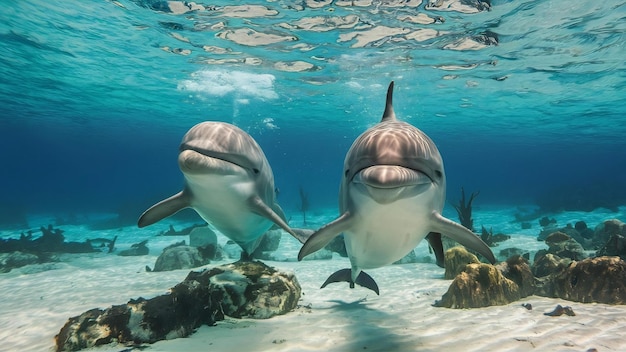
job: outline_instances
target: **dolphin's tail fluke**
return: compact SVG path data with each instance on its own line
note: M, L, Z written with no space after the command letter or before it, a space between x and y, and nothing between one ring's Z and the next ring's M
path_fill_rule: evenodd
M373 291L379 296L379 290L378 286L372 277L366 273L362 271L359 274L355 282L353 282L351 277L352 269L341 269L330 275L320 288L325 288L328 284L338 282L350 282L350 288L354 288L355 283L361 286L369 289Z

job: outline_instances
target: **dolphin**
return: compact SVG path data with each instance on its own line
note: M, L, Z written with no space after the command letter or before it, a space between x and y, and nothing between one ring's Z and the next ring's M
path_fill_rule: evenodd
M387 90L386 105L381 122L366 131L355 140L345 158L339 194L339 204L340 216L313 233L299 251L298 260L324 247L335 237L342 233L352 268L339 270L331 275L322 286L335 282L348 281L352 289L355 283L379 293L377 283L362 270L386 266L402 258L415 248L420 241L426 237L435 251L439 266L443 266L443 248L441 244L441 234L476 251L486 257L491 263L495 263L495 258L489 247L473 232L441 215L445 200L446 182L442 158L434 142L423 132L411 125L396 119L392 104L393 80Z
M288 225L282 210L275 200L274 177L270 166L260 146L251 136L236 126L227 123L209 121L196 124L184 135L179 150L178 163L186 181L182 191L152 206L141 215L137 223L140 228L150 225L188 207L192 208L205 220L243 249L242 259L249 258L261 241L262 235L275 224L302 242L305 240L293 231Z

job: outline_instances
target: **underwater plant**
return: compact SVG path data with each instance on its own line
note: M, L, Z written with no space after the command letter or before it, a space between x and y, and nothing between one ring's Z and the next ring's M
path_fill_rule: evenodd
M494 235L493 230L491 227L488 231L484 226L482 226L481 233L481 238L489 247L493 247L497 246L497 243L500 242L510 239L510 237L511 236L500 233Z
M461 191L461 198L458 205L452 204L457 212L460 222L462 225L471 231L474 231L473 227L472 210L472 203L474 199L478 196L480 192L472 192L466 204L464 188L462 186Z
M301 185L299 189L300 199L300 204L299 208L303 215L303 224L305 225L307 224L306 219L306 212L309 208L310 203L309 205L308 195L304 190L302 186Z

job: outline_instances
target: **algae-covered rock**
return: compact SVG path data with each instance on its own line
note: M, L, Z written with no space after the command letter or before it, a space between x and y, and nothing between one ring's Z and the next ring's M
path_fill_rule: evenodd
M577 262L573 262L567 269L553 276L544 291L546 296L555 297L578 302L588 303L595 302L609 304L626 304L626 262L618 257L605 257L588 258Z
M549 247L548 252L558 256L562 258L569 258L573 260L580 260L586 257L585 252L581 244L577 242L568 235L562 232L558 231L551 234L546 238L545 242Z
M10 253L0 253L0 273L8 273L13 269L22 267L28 265L32 264L36 264L40 262L40 258L36 255L31 253L26 253L18 251Z
M245 317L249 318L264 319L287 313L295 308L301 294L301 288L294 274L290 272L280 272L258 261L249 262L242 261L220 266L199 273L191 272L185 280L194 280L209 286L214 301L219 301L224 313L231 317L240 318Z
M74 351L115 342L126 345L135 345L188 336L200 325L213 325L227 314L237 318L243 317L262 319L289 312L295 308L300 297L301 288L293 273L280 272L260 262L240 262L221 266L199 272L191 272L184 281L172 288L168 294L148 299L140 298L121 305L115 305L104 310L92 309L78 316L70 318L55 338L57 351Z
M527 260L522 256L516 255L509 258L504 262L497 264L496 267L506 278L516 283L519 289L519 293L522 299L535 293L535 279Z
M282 236L282 230L271 230L263 234L262 238L258 246L252 255L253 258L257 258L261 259L270 258L270 254L277 250L280 244Z
M468 264L475 263L481 263L475 255L470 253L463 247L458 246L449 249L446 251L444 257L445 257L444 264L445 270L444 279L454 279L459 273L463 271L464 267Z
M534 275L539 278L548 276L566 269L572 261L570 258L562 258L558 256L551 253L547 253L546 251L539 251L535 257L535 260L532 269Z
M614 235L619 235L626 236L626 225L621 221L617 219L611 219L603 222L597 225L594 230L594 234L592 238L592 243L596 248L600 248L604 246L610 238Z
M464 271L458 274L440 301L435 302L435 306L439 307L456 308L474 308L508 304L521 298L519 287L515 282L506 278L495 266L488 264L481 263L479 264L470 264L466 265Z
M75 351L116 342L125 345L132 345L146 343L152 343L162 340L188 336L200 325L214 325L216 321L225 319L217 302L211 301L210 291L206 287L202 287L195 281L186 280L173 287L169 294L159 296L149 299L140 298L121 305L115 305L106 309L92 309L78 316L70 318L55 337L57 351Z
M607 241L605 245L596 252L596 256L618 256L623 259L626 259L626 237L619 234L613 234Z
M177 245L179 246L169 247L164 249L162 254L157 259L153 271L167 271L181 269L187 269L199 267L208 264L210 260L205 259L197 248L184 245Z
M200 226L193 228L189 234L189 240L190 246L194 247L198 247L217 246L218 243L217 236L213 230L207 226Z

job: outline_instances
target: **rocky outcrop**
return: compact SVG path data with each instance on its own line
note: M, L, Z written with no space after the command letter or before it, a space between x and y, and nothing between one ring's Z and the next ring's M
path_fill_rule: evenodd
M93 309L70 319L55 337L57 351L74 351L115 342L126 345L132 345L188 336L198 327L202 325L211 326L224 319L224 314L237 318L243 317L259 319L264 319L293 310L296 306L301 294L301 288L293 273L280 272L259 262L238 262L199 272L191 272L184 281L172 288L168 294L149 299L140 298L121 305L116 305L104 310L100 309Z
M218 243L217 236L214 231L207 226L199 226L201 227L196 227L191 230L189 234L189 240L190 246L195 247L205 247L211 245L217 246Z
M594 247L599 249L603 247L609 240L612 236L617 235L626 236L626 224L616 219L611 219L603 222L599 224L595 227L594 234L592 239L592 243Z
M278 249L282 235L282 230L270 230L265 233L262 237L257 249L256 248L251 257L261 259L267 259L271 258L271 253L275 252Z
M149 253L149 249L147 245L148 240L141 241L143 242L132 244L129 249L123 250L118 253L119 256L139 256L148 255Z
M539 278L548 276L566 269L570 264L572 260L568 258L562 258L550 253L542 252L536 254L534 263L532 267L532 271L534 275Z
M210 260L206 259L197 248L185 245L183 240L183 244L177 244L172 246L166 247L156 261L154 269L152 271L158 272L159 271L168 271L180 269L187 269L199 267L210 263Z
M46 227L40 226L41 236L35 238L33 231L28 231L26 234L22 233L19 239L6 239L0 238L0 253L7 253L19 251L22 252L27 252L35 254L46 253L87 253L99 251L94 244L92 240L88 240L84 242L65 241L64 230L55 228L51 224ZM112 252L115 241L115 240L104 240L110 242L109 252Z
M445 270L444 277L446 279L453 279L462 272L466 265L474 263L481 263L475 255L470 253L463 247L458 246L449 249L445 252L444 257L444 266Z
M535 280L527 261L520 255L509 258L507 261L494 265L482 263L474 263L466 264L461 271L454 279L448 290L443 296L441 300L436 302L434 306L453 308L473 308L507 304L533 294L535 290Z
M191 272L186 279L197 281L200 285L210 287L213 299L219 301L224 313L231 317L244 318L266 319L276 315L284 314L295 308L300 297L301 289L294 273L280 272L260 262L251 262L242 261L217 267L199 273Z
M626 259L626 237L620 234L614 234L610 236L610 237L602 248L601 248L596 252L596 256L618 256L623 259Z
M474 308L508 304L521 298L518 285L513 281L508 279L493 265L481 263L478 264L475 263L466 265L464 270L453 281L448 290L441 299L433 304L438 307L457 308Z
M522 249L514 247L509 247L511 248L505 248L499 251L499 257L501 257L508 258L513 256L520 255L524 257L524 258L528 260L530 259L530 255L529 251Z
M554 232L548 236L545 240L546 243L549 247L547 253L553 254L562 258L569 258L573 260L580 260L587 257L582 245L573 239L568 235L562 232Z
M626 304L626 262L618 257L608 257L603 257L589 258L577 262L573 262L565 269L543 279L537 293L543 296L559 298L579 302L588 303L595 302L609 304Z
M40 257L36 255L31 253L26 253L18 251L10 253L0 253L0 273L8 273L13 269L22 267L27 265L40 263Z

